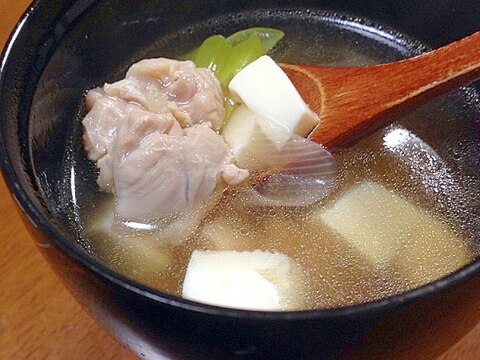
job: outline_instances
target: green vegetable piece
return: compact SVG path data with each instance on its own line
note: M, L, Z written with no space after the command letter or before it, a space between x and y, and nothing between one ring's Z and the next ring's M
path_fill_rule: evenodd
M225 119L227 120L236 106L236 102L232 99L228 89L228 84L235 75L246 66L261 56L266 54L284 37L284 33L279 29L257 27L255 28L250 28L239 31L226 38L221 35L213 35L204 40L200 47L192 50L180 58L183 60L190 60L194 61L197 67L208 68L212 70L220 82L225 98Z
M231 46L235 46L244 41L248 39L252 34L256 34L259 38L261 42L264 54L267 54L284 36L284 32L278 29L271 28L257 27L253 27L255 28L250 28L239 31L229 36L226 40Z
M225 66L227 62L232 49L231 45L227 43L226 39L221 35L214 35L207 38L198 49L193 60L197 67L210 68L215 74L220 69Z
M256 33L252 33L247 40L241 42L234 46L232 50L225 66L221 68L219 66L219 70L216 74L221 84L227 86L231 79L242 69L247 65L255 60L264 54L260 39Z

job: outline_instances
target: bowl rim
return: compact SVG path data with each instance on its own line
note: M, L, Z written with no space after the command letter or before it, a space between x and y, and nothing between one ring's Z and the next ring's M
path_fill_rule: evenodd
M460 284L476 273L480 273L480 260L478 256L469 263L456 271L435 281L402 293L378 300L334 308L287 311L262 311L228 308L206 304L186 299L176 295L166 293L138 282L124 275L109 268L89 255L58 229L39 211L22 186L20 180L8 155L7 146L4 137L3 124L7 121L0 108L0 166L2 174L13 198L22 212L35 227L64 253L87 269L96 276L103 278L117 286L142 297L167 305L190 311L211 315L239 318L275 321L284 321L323 320L345 318L353 316L364 317L388 308L392 310L404 306L431 295L437 295ZM27 9L16 24L7 41L0 56L0 96L8 94L5 84L5 72L11 61L10 55L13 48L17 45L16 41L21 34L27 31L33 16L45 2L44 0L35 0Z

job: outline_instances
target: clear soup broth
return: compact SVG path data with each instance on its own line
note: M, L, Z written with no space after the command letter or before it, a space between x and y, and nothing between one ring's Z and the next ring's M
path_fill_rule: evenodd
M112 198L102 192L87 197L76 220L87 250L103 263L129 277L161 291L181 296L184 277L193 250L223 250L252 251L258 249L286 254L299 266L296 309L317 309L339 307L377 300L426 284L457 270L478 256L478 206L480 178L475 167L475 155L468 161L462 161L476 145L478 132L465 126L465 119L479 116L473 105L477 95L473 89L461 89L427 104L400 118L390 126L335 154L339 172L331 194L317 203L304 207L281 207L255 206L234 189L219 191L197 212L154 224L133 224L132 229L119 235L103 231L112 219ZM421 45L403 36L360 20L311 11L276 11L235 15L206 22L164 37L135 58L164 56L175 58L196 46L208 35L216 33L230 34L238 29L253 26L270 26L282 29L287 34L271 55L279 62L310 63L340 66L364 65L400 59L424 49Z

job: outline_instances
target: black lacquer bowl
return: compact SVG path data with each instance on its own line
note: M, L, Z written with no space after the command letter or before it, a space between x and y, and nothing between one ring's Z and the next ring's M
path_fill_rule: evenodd
M437 357L480 321L480 259L475 261L451 275L413 291L381 301L331 310L272 313L231 310L198 304L156 291L135 282L107 268L92 257L78 227L77 211L94 186L94 176L81 148L79 119L84 113L82 97L86 89L118 78L127 65L146 55L178 55L200 41L212 30L227 33L251 25L277 25L283 22L302 21L309 27L319 17L347 27L351 25L350 16L365 18L386 27L377 27L378 33L393 28L434 48L480 29L480 2L468 0L381 1L377 0L349 1L235 1L73 0L53 1L35 1L18 24L2 57L0 83L1 157L3 174L25 217L25 222L43 253L67 287L92 315L135 353L144 358L201 359L324 359L338 358L361 359L428 359ZM458 141L470 154L461 159L463 168L480 174L480 115L478 98L473 94L466 106L471 113L464 126L464 137ZM392 43L403 57L422 51L422 46L401 37ZM367 22L358 22L357 30L369 26ZM445 139L458 135L445 132ZM473 223L479 229L477 216Z

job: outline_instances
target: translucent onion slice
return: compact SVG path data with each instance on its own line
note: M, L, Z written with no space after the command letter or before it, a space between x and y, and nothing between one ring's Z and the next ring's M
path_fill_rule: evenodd
M329 194L336 177L337 169L335 160L331 153L322 146L303 137L293 135L281 149L277 150L272 142L266 141L262 143L262 153L266 156L260 163L267 164L265 171L257 172L252 176L253 182L246 187L243 194L247 200L259 205L270 206L306 206L321 200Z

